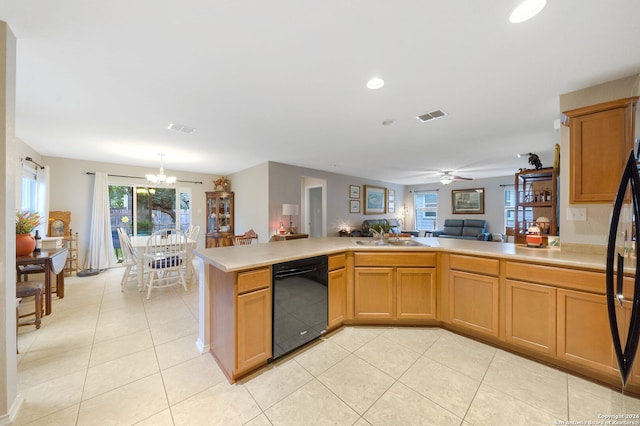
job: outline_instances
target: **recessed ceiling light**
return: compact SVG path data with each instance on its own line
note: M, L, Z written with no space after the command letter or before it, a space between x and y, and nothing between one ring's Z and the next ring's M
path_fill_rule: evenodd
M541 11L542 11L546 4L546 0L524 0L513 10L509 18L510 22L514 23L518 23L526 21L532 18L536 15Z
M188 126L180 124L175 123L171 123L168 127L168 129L177 131L189 134L194 132L195 128Z
M370 89L378 89L384 86L384 82L385 81L380 78L376 77L374 77L367 82L366 86Z

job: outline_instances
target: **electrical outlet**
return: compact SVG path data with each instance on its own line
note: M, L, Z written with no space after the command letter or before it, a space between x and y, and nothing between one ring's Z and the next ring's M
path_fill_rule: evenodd
M587 219L587 209L582 207L571 207L567 208L567 220L570 221L586 221Z

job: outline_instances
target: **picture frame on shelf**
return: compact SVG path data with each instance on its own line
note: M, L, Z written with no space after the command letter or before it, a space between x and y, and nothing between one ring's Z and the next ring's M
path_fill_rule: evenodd
M386 214L386 198L387 200L386 188L382 187L368 185L364 185L364 214Z
M484 214L484 188L472 188L474 189L451 190L452 210L452 214Z
M349 198L352 199L360 199L360 186L358 185L349 185Z
M349 213L360 213L360 200L349 200Z

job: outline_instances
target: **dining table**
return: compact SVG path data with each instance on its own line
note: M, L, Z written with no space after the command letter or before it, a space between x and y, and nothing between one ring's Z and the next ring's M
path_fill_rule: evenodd
M18 278L20 275L21 267L26 267L34 265L40 266L44 268L45 299L45 315L50 315L52 311L52 286L51 279L52 273L56 278L56 293L59 299L64 298L64 270L68 255L68 248L57 249L43 250L26 255L16 257L16 265Z
M146 249L148 241L150 237L149 235L144 236L140 235L130 237L132 247L136 252L137 266L137 282L138 290L142 291L144 287L144 253ZM193 259L193 251L196 247L198 241L191 239L187 239L187 259ZM188 277L189 282L194 271L192 267L187 267Z

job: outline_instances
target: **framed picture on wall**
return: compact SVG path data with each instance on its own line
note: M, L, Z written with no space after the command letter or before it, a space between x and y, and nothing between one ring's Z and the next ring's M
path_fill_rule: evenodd
M382 214L386 213L386 188L382 187L372 186L368 185L364 185L364 214Z
M349 185L349 198L354 199L360 199L360 186L358 185Z
M360 200L349 200L349 212L352 213L360 213Z
M484 214L484 188L476 188L474 189L452 190L451 194L452 200L452 214Z

